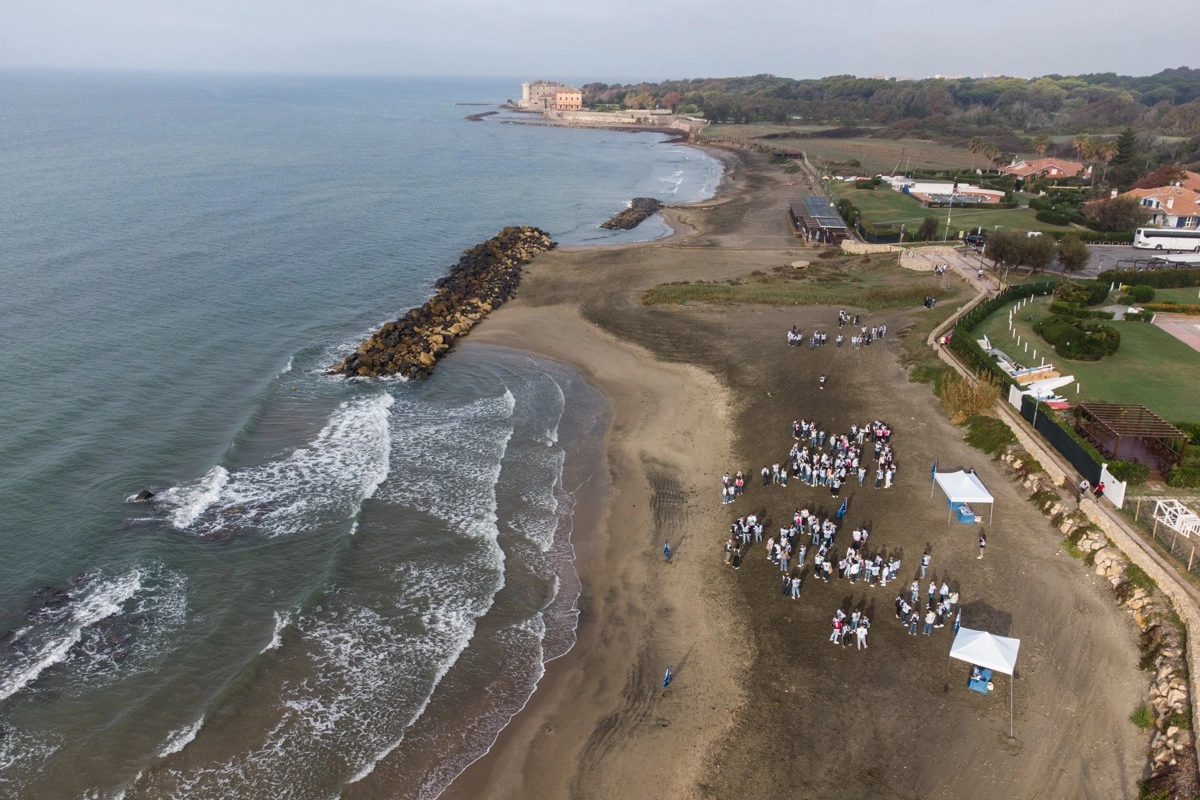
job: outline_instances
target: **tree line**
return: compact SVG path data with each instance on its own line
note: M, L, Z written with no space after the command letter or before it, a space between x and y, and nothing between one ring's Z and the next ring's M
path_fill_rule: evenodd
M587 83L583 88L585 105L632 108L667 108L677 113L701 116L718 123L760 122L876 126L875 135L952 137L985 135L1001 150L1022 150L1030 136L1085 132L1109 132L1127 126L1161 135L1189 139L1176 145L1176 154L1200 152L1200 70L1182 67L1147 76L1120 76L1110 72L1071 76L1049 75L1031 79L1008 77L905 80L841 75L815 79L798 80L765 74L746 77L693 79L634 84Z

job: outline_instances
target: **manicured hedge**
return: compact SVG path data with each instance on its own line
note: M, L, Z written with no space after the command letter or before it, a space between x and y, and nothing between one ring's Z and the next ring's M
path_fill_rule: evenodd
M1152 302L1155 296L1155 290L1153 286L1142 284L1130 286L1128 294L1136 304L1143 304Z
M1141 305L1146 312L1176 313L1191 315L1200 315L1200 305L1192 304L1181 304L1169 302L1163 302L1159 303L1148 303Z
M1066 226L1071 222L1071 217L1064 213L1048 209L1036 212L1035 217L1037 220L1051 225Z
M1110 326L1098 323L1090 323L1055 315L1046 318L1034 324L1034 330L1053 346L1058 354L1068 359L1086 361L1097 361L1105 356L1114 354L1120 347L1120 333Z
M1064 302L1056 300L1051 303L1050 308L1051 313L1066 317L1078 319L1113 319L1114 316L1113 312L1084 308L1077 304Z
M1052 281L1012 286L1000 294L977 305L960 318L948 347L978 374L995 376L1001 386L1008 386L1014 383L1011 377L978 345L973 334L974 329L996 311L1017 300L1032 296L1042 296L1052 292L1056 284Z
M1102 282L1132 285L1146 285L1161 289L1200 286L1200 269L1182 269L1126 270L1111 270L1100 273L1098 280Z
M1065 282L1058 285L1055 291L1055 298L1064 302L1084 306L1091 306L1098 305L1106 301L1110 290L1110 283L1093 280L1082 280Z

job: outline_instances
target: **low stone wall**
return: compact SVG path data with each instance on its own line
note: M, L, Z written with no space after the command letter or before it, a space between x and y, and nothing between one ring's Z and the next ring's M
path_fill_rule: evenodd
M1172 798L1195 797L1200 789L1197 778L1197 755L1191 721L1194 717L1194 701L1189 683L1189 661L1195 666L1188 651L1196 649L1185 645L1183 633L1173 621L1171 604L1161 589L1148 589L1134 585L1129 579L1130 560L1124 550L1115 546L1103 529L1086 532L1079 538L1078 547L1093 564L1095 573L1108 580L1121 603L1134 611L1134 619L1141 633L1142 666L1152 673L1147 702L1153 718L1153 733L1150 742L1150 776L1144 784L1148 791L1164 791ZM1190 614L1188 604L1174 603L1175 613ZM1160 587L1169 587L1173 582L1164 574L1162 579L1155 579ZM1102 514L1092 515L1083 510L1088 519L1108 519Z
M851 254L862 254L893 253L900 249L898 245L882 244L872 244L850 239L846 239L841 242L841 248L844 253Z

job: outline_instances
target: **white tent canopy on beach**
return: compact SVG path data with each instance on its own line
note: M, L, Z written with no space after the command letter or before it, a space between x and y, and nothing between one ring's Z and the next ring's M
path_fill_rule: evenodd
M994 635L988 632L961 627L957 633L948 656L979 667L1010 675L1010 739L1013 735L1013 679L1020 643L1019 639Z
M942 473L934 471L933 476L934 480L946 495L951 505L958 503L967 504L989 504L989 525L994 511L994 499L976 475L972 472L959 471L955 472Z
M987 632L962 627L957 634L951 648L950 657L984 668L1010 675L1014 672L1020 643L1018 639L993 635Z

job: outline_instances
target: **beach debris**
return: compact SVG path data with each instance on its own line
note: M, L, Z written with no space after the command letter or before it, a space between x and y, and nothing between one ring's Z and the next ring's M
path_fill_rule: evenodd
M547 233L535 227L506 227L496 236L466 251L449 273L437 282L437 293L422 306L410 310L394 322L386 323L342 361L329 367L327 373L354 377L401 376L410 379L428 377L438 360L450 350L455 340L465 335L480 320L514 294L519 283L523 266L536 256L557 246Z
M663 206L662 202L653 198L634 198L631 202L629 207L619 212L608 220L601 224L601 228L612 230L629 230L634 228L647 218L660 210Z

